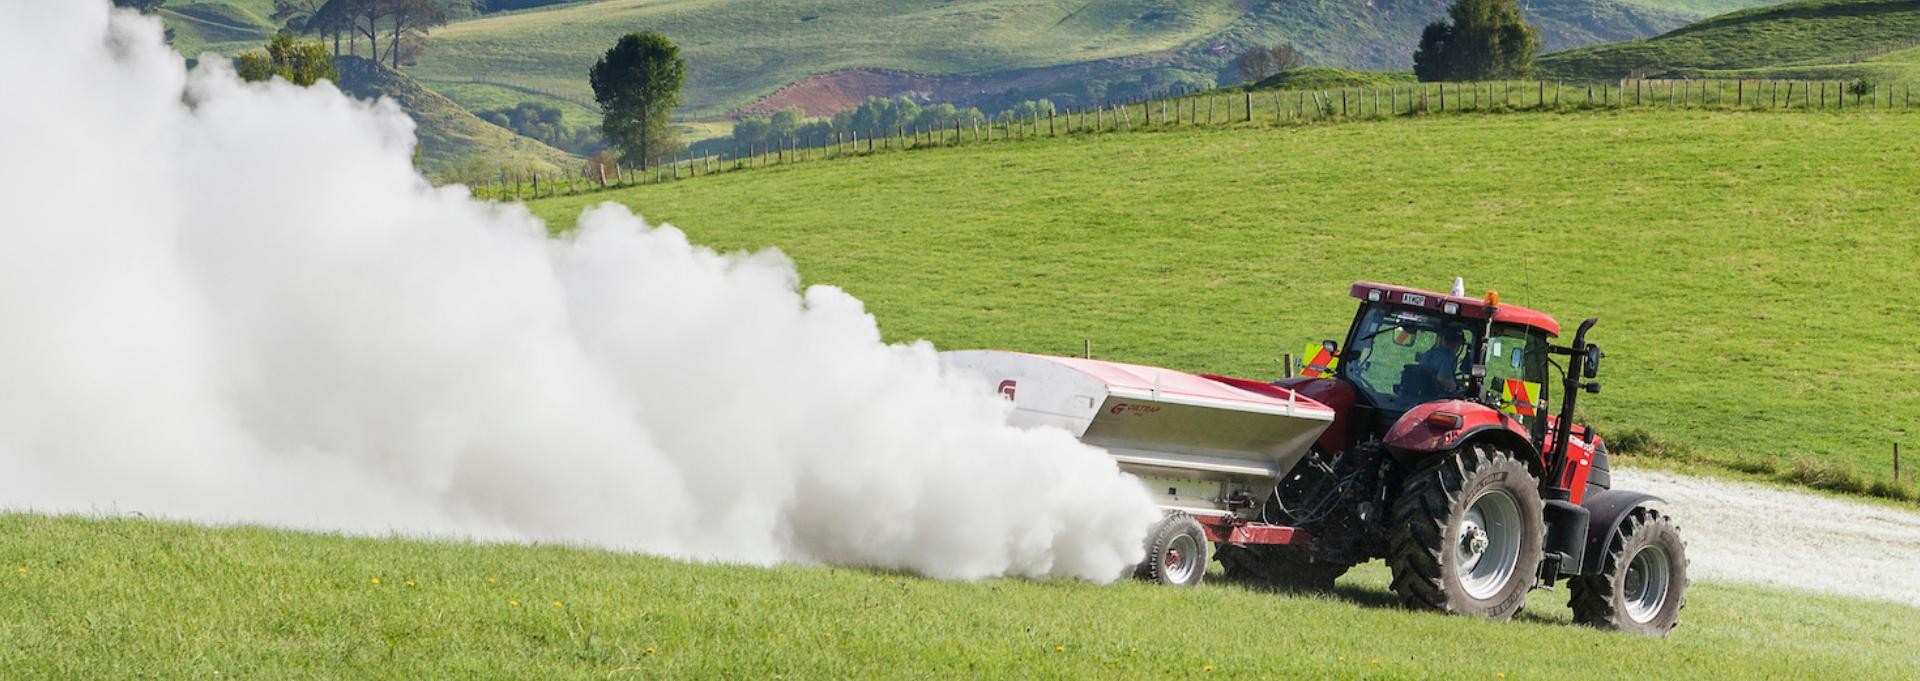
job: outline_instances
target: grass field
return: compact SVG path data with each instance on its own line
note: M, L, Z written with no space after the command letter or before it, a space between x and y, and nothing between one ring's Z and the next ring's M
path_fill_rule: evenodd
M1912 261L1919 253L1920 114L1642 112L1451 117L1284 129L1218 129L1016 142L848 159L536 202L532 209L563 230L586 205L614 198L724 250L778 246L794 258L807 281L840 285L865 300L892 340L926 338L945 348L989 347L1077 355L1088 338L1097 357L1256 377L1278 376L1281 356L1317 339L1341 337L1353 308L1345 288L1354 279L1377 279L1441 288L1462 275L1472 292L1498 288L1507 301L1543 309L1570 326L1589 314L1603 319L1592 339L1606 346L1605 392L1582 401L1586 418L1617 434L1635 428L1686 445L1695 454L1749 462L1805 461L1854 467L1873 480L1890 478L1889 449L1920 413L1920 349L1909 323L1920 311Z
M1920 33L1920 4L1909 0L1801 0L1720 15L1653 38L1562 51L1539 58L1539 69L1551 77L1592 80L1615 80L1638 68L1685 73L1726 74L1737 71L1747 77L1835 78L1834 69L1857 53L1895 45L1911 46ZM1920 71L1902 68L1875 72L1883 78L1920 76ZM1885 64L1911 64L1912 57L1899 57ZM1824 68L1828 75L1805 71L1806 67Z
M799 566L773 568L701 565L579 549L341 538L257 529L211 529L138 520L93 520L0 514L0 596L9 606L0 624L0 664L11 678L733 678L807 677L1148 678L1226 676L1484 679L1571 678L1910 678L1920 661L1920 619L1910 607L1708 583L1694 585L1680 629L1668 640L1645 639L1572 627L1562 592L1535 592L1518 621L1502 624L1402 611L1388 606L1383 568L1364 568L1344 578L1336 596L1291 596L1211 584L1186 592L1129 582L1107 587L1069 582L946 583L868 571Z

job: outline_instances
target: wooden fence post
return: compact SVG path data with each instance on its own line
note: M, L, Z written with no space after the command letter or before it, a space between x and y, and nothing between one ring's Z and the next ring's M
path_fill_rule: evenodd
M1252 91L1248 90L1245 94L1245 122L1251 122L1253 111L1253 98Z
M1446 100L1445 82L1438 83L1439 101L1440 111L1443 112L1447 111Z

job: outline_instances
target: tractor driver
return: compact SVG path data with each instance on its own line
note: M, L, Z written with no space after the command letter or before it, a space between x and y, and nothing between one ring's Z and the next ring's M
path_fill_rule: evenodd
M1443 395L1457 394L1461 388L1457 379L1464 359L1462 352L1465 346L1464 334L1459 328L1446 327L1440 330L1434 345L1417 356L1417 364L1423 373L1432 379L1436 394Z

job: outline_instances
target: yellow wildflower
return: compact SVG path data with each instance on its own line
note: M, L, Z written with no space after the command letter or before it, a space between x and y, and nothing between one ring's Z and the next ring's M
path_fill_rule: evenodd
M509 602L510 606L516 607L520 605L520 601L516 599L510 599Z
M1056 651L1057 653L1064 652L1065 649L1063 645L1057 645L1056 647Z
M415 580L409 579L404 583L408 588L416 587L416 583Z
M1211 664L1203 665L1203 671L1208 672L1213 671L1213 667Z
M382 583L380 577L373 577L369 579L371 585L378 586Z
M18 574L27 574L29 570L27 566L23 565L18 568Z
M496 584L497 580L493 577L488 577L487 579L487 583L492 584Z
M650 646L645 649L645 654L651 655L656 653L656 649Z
M556 600L552 602L553 607L560 608L564 607L562 601Z

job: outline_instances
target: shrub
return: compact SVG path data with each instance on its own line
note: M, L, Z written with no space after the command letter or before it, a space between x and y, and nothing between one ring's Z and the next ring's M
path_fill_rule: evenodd
M1920 500L1920 490L1916 490L1913 486L1886 480L1875 480L1869 486L1868 493L1874 496L1901 501L1909 501Z
M1609 450L1616 453L1662 459L1686 459L1694 457L1694 451L1691 446L1639 428L1633 428L1606 436Z
M1729 469L1743 473L1767 476L1775 476L1778 472L1772 460L1738 457L1729 460L1723 463Z
M1818 489L1853 494L1868 494L1871 486L1854 468L1848 465L1802 457L1797 457L1778 474L1781 479Z

